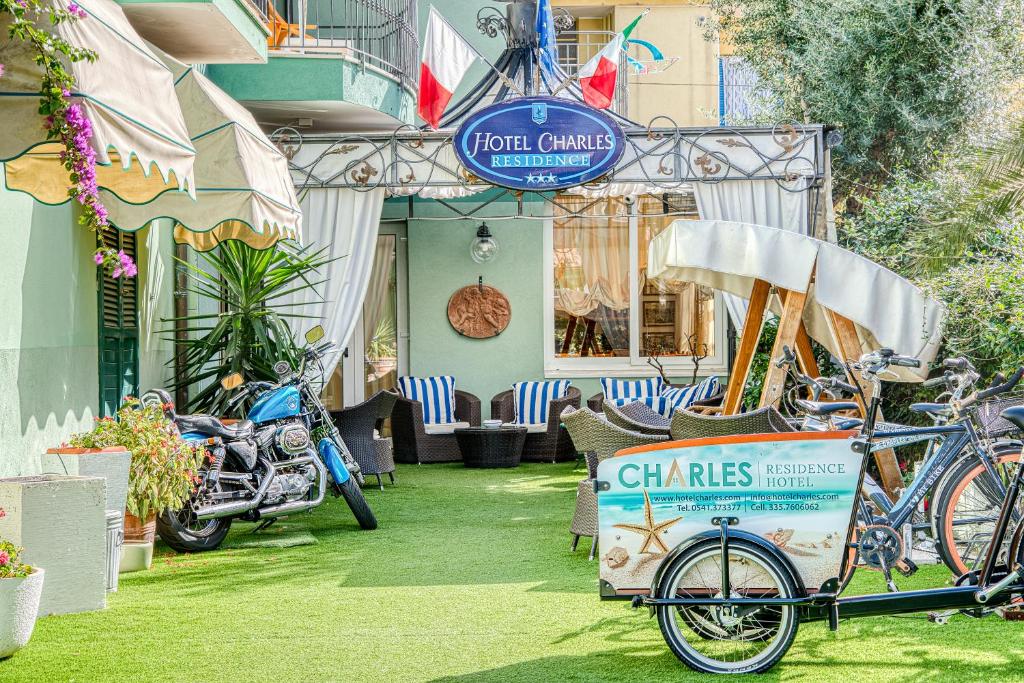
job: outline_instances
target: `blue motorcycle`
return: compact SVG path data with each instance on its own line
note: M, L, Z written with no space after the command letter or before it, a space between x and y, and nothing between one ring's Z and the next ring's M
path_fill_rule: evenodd
M238 372L220 380L226 391L240 390L228 404L233 408L246 399L255 399L244 420L228 424L211 415L176 415L168 393L158 389L145 393L142 403L159 402L186 440L204 443L208 453L207 462L197 474L196 488L188 503L180 510L166 511L157 518L157 531L166 544L180 553L213 550L223 542L234 519L268 525L281 516L311 510L323 502L328 487L345 499L362 529L375 529L378 523L360 488L363 479L357 463L348 451L310 379L317 368L320 386L324 375L322 358L333 348L331 341L319 343L325 334L319 325L306 335L307 345L297 371L285 360L273 366L279 382L246 382Z

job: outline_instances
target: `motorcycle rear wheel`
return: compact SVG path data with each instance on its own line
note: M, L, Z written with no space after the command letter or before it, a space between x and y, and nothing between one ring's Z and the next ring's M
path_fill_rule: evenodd
M368 504L362 491L354 478L350 478L339 486L342 495L362 529L365 530L373 530L377 528L378 524L374 514Z
M182 511L174 512L168 510L157 517L156 523L157 531L160 537L169 547L178 552L200 552L213 550L220 546L229 531L231 524L231 518L220 518L187 524L181 520Z

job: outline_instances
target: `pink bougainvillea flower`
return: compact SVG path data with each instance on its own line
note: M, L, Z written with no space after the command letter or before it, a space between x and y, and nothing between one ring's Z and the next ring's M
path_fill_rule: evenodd
M97 250L94 256L94 261L97 265L101 265L105 259L104 254L102 250Z
M10 558L9 554L5 551L0 551L0 566L6 566L10 562Z
M4 77L3 76L5 72L5 65L2 63L0 63L0 77Z
M7 516L5 515L7 514L4 508L0 508L0 519L2 519Z

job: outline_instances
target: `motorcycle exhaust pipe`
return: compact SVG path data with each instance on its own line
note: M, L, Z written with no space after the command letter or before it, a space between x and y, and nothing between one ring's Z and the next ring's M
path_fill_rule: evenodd
M265 496L270 485L275 475L275 468L270 462L263 458L258 458L257 464L263 466L265 475L253 498L247 500L224 503L208 506L196 511L196 519L200 521L242 514L258 506Z
M326 491L326 484L327 472L317 455L298 458L290 462L294 464L305 464L306 460L316 467L318 478L317 492L313 500L297 500L266 507L258 510L260 518L276 517L296 512L300 512L314 508L323 502Z

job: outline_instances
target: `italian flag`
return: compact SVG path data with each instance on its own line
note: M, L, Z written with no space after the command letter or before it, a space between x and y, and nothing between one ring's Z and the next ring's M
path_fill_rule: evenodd
M431 5L425 37L419 84L418 103L418 113L432 128L437 129L443 114L454 92L469 69L477 54L455 29L451 27Z
M634 19L622 32L618 34L594 57L579 69L578 76L585 102L594 107L600 109L608 108L613 100L619 68L620 56L624 44L639 21L647 12L645 11Z

